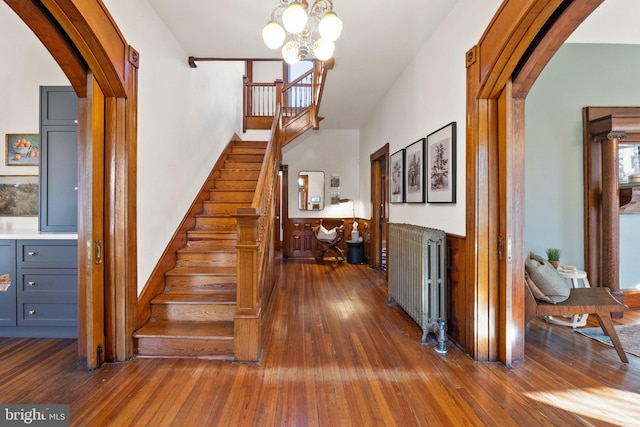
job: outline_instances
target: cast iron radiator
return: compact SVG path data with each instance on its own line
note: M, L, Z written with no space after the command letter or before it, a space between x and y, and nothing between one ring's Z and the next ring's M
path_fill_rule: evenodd
M414 319L423 330L422 343L426 345L429 332L433 333L436 338L430 341L437 343L436 348L439 352L446 352L446 339L445 324L447 316L446 309L446 234L441 230L406 224L399 224L389 223L388 257L388 305L396 303L402 307L406 313Z

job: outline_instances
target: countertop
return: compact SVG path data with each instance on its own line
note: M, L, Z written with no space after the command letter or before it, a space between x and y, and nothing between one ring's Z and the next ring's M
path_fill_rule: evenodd
M2 227L0 230L0 240L4 239L19 240L75 240L79 239L77 233L63 233L41 232L39 230Z

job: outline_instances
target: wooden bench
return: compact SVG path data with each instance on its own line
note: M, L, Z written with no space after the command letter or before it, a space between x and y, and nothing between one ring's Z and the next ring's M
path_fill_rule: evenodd
M595 315L604 332L611 339L612 343L622 362L628 363L627 357L622 347L618 336L612 321L611 314L621 312L629 309L627 306L617 301L611 294L609 288L600 287L580 288L572 288L568 299L563 302L555 304L540 301L536 300L528 285L525 280L526 292L525 301L525 326L533 317L554 316L568 316L578 314L591 314Z

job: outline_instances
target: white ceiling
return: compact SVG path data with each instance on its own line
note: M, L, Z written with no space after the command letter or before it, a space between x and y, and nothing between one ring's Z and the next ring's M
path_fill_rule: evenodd
M400 8L398 2L386 0L333 0L334 10L343 22L343 32L336 44L334 69L328 73L320 114L326 118L322 123L322 129L356 129L361 127L373 108L388 90L398 75L404 70L432 32L453 7L458 0L402 0ZM279 0L184 0L148 0L189 56L199 57L244 58L270 58L279 57L279 52L268 49L262 41L261 31L269 20L273 9L280 4Z

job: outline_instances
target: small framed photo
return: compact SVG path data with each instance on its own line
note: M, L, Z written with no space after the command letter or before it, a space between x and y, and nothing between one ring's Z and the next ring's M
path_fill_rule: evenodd
M401 149L390 156L390 203L403 203L405 194L404 181L404 170L405 150Z
M428 203L456 203L456 122L452 122L427 136L428 167L427 176L427 185Z
M405 152L405 201L409 203L425 203L425 180L425 138L423 138L406 147Z
M7 166L36 166L39 164L40 152L40 143L38 134L6 134L5 143L5 161Z
M0 216L38 216L38 211L39 194L38 191L38 175L12 175L10 176L0 176Z

